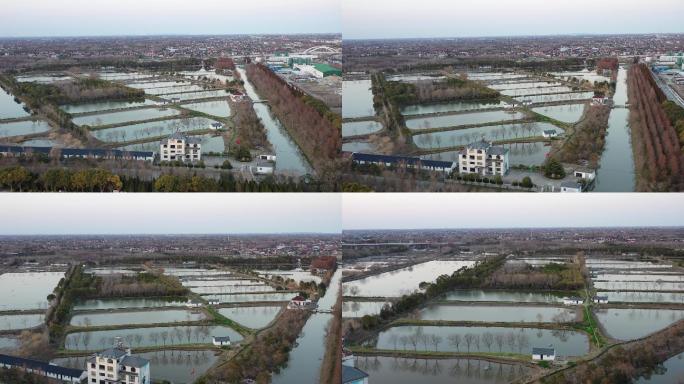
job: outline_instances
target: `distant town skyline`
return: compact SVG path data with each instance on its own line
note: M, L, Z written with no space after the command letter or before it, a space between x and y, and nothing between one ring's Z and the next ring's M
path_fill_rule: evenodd
M343 199L343 230L384 229L496 229L519 228L584 228L607 227L675 227L684 226L684 194L593 194L589 197L585 195L553 194L532 195L523 194L443 194L403 193L399 194L372 194L368 195L346 194Z
M618 34L679 33L684 32L680 19L684 11L684 3L676 0L656 0L645 2L632 0L624 1L609 0L601 2L586 0L559 0L552 2L541 0L520 0L516 1L482 0L475 2L457 2L445 0L426 0L419 2L395 2L387 0L344 0L342 11L343 39L429 38L486 37L557 35Z
M157 35L210 35L257 34L341 33L340 0L293 0L286 2L271 0L259 0L237 3L220 0L200 0L196 1L176 0L99 0L95 1L73 0L8 0L3 3L3 21L0 25L0 37L136 36Z
M337 194L318 193L314 194L205 194L201 196L190 194L13 194L6 193L0 199L0 204L3 208L0 224L0 235L106 235L233 234L341 233L341 196Z

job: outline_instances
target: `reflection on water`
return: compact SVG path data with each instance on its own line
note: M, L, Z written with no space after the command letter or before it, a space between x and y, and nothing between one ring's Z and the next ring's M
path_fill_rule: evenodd
M357 358L356 367L369 374L374 384L408 384L419 383L446 384L450 383L473 384L508 383L527 374L529 369L521 365L516 365L496 363L483 360L465 359L420 359L377 356L362 356Z
M373 97L371 89L371 80L355 80L353 81L343 81L342 86L342 114L343 118L349 118L369 116L374 116L375 112L373 106Z
M567 356L580 356L586 354L589 350L589 341L586 335L578 331L525 328L493 327L462 327L440 326L396 326L381 332L376 341L370 340L369 344L379 349L456 352L502 352L524 354L528 354L532 347L542 347L553 346L556 350L558 355Z
M684 310L651 309L617 308L610 308L596 311L596 316L598 320L603 326L611 337L622 340L629 340L642 337L662 329L679 320L684 319Z

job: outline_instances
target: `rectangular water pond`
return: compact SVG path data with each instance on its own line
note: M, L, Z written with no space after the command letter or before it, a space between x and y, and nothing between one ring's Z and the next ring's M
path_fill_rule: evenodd
M231 285L211 287L197 287L191 288L192 292L202 295L221 294L237 294L246 293L265 292L269 292L275 289L265 284L257 285L251 284L253 285Z
M494 108L503 108L506 103L498 100L491 102L457 102L439 103L415 105L407 106L401 109L401 113L405 116L433 113L452 112L456 112Z
M680 293L670 292L662 292L643 291L639 292L597 292L597 295L608 296L609 303L612 302L623 302L646 303L679 303L684 304L684 292Z
M417 319L426 320L499 322L541 322L548 323L567 322L574 321L576 314L574 310L566 308L559 308L540 306L527 306L521 305L511 306L465 305L443 304L431 304L419 311Z
M65 348L71 350L84 350L103 349L113 345L116 337L122 337L132 348L147 347L160 347L174 345L201 344L212 344L212 336L229 336L232 342L242 341L242 336L230 327L224 326L195 325L191 326L137 328L71 333L65 337Z
M553 87L562 85L562 83L558 82L529 81L523 81L519 82L504 82L500 83L492 84L488 86L489 88L501 91L502 90L522 89L531 88L536 88Z
M227 278L226 279L214 280L194 280L196 279L188 280L183 280L182 285L186 287L221 287L239 285L254 285L259 283L259 280L245 279L235 278L237 279Z
M400 358L381 356L358 356L356 362L357 368L369 374L372 379L373 384L410 384L419 383L442 384L500 384L509 383L526 375L530 369L522 365L497 363L484 360L466 359L426 359Z
M520 102L524 100L529 100L533 103L539 103L550 102L563 101L586 100L591 99L595 93L592 92L575 92L571 93L566 93L550 95L523 96L515 98Z
M0 292L2 292L0 299L0 310L4 311L15 310L46 309L48 304L47 297L54 289L65 274L64 272L19 272L17 273L7 273L0 275Z
M480 127L413 135L414 142L419 148L426 149L432 149L458 146L468 144L479 140L484 137L485 140L492 141L541 136L543 130L555 130L560 134L565 132L551 123L544 123L533 122L532 123L493 125Z
M532 111L557 120L568 123L576 123L582 116L586 105L582 103L580 104L570 104L551 106L545 106L536 108L532 108Z
M342 317L347 318L362 317L366 315L372 315L379 314L384 305L389 302L381 301L354 301L344 300L343 303L342 313Z
M17 103L12 95L4 90L5 89L0 88L0 119L9 119L29 116L29 113L24 110L24 105L21 103Z
M0 137L9 137L23 135L31 135L46 132L50 130L50 126L47 122L40 120L32 121L19 121L7 123L0 123Z
M342 123L342 136L345 137L370 134L380 131L383 127L381 123L376 121L361 121L357 122L350 122Z
M349 118L369 116L375 116L375 111L373 105L373 97L371 89L371 80L356 80L352 81L342 81L342 114L343 118Z
M275 292L271 293L254 293L242 294L210 295L204 296L204 299L209 300L217 300L221 303L229 303L252 302L266 302L289 301L298 294L294 293L280 293Z
M189 92L202 91L204 88L198 85L175 85L177 86L164 87L160 87L146 88L145 91L146 94L155 95L160 95L175 94L185 92Z
M495 123L499 121L516 120L526 117L523 113L506 111L490 111L488 112L464 113L465 114L448 115L410 119L406 119L406 126L410 129L418 130L423 129L439 128L456 126L482 124L489 123Z
M145 81L143 82L128 83L127 86L132 88L148 90L148 89L163 88L182 86L191 85L192 83L188 81Z
M598 320L610 336L616 339L623 340L629 340L643 337L660 330L679 320L684 319L684 310L652 309L637 309L633 308L623 309L610 308L596 311L595 313Z
M269 278L276 277L280 277L285 280L291 279L298 282L307 281L313 281L317 283L321 283L321 277L313 274L309 271L299 271L293 270L289 271L285 270L260 270L262 271L257 271L260 275Z
M135 121L149 120L163 117L174 116L181 113L177 109L165 108L161 109L157 108L146 108L120 112L105 113L101 114L82 116L73 118L73 122L78 125L86 125L94 127L103 125L118 124Z
M625 282L619 281L595 281L593 284L596 289L607 290L616 290L620 291L625 290L648 291L684 291L684 282L678 282L656 281L647 282L629 281Z
M163 95L163 98L170 101L174 98L180 98L181 101L187 100L191 100L207 98L222 97L228 97L229 93L225 90L213 90L209 91L192 92L171 94L167 94Z
M197 103L183 104L182 108L190 109L191 110L209 114L210 115L220 117L229 117L231 114L231 110L229 105L226 100L216 100L214 101L203 102Z
M168 381L174 384L188 384L193 383L210 368L217 361L218 357L214 351L208 350L163 350L165 351L145 352L139 353L134 351L134 355L141 357L150 361L150 373L151 377L154 382ZM59 358L52 360L51 363L57 365L70 368L83 369L90 355L83 356Z
M0 351L6 351L11 353L13 350L19 346L19 342L17 338L11 337L0 336Z
M143 123L128 125L112 128L93 131L92 134L97 138L106 142L122 142L136 140L144 140L169 135L177 131L185 132L209 129L215 121L202 117L194 117L192 118L185 118L152 122Z
M94 112L138 107L156 105L157 102L146 98L144 101L107 101L91 103L63 105L59 107L64 111L71 114Z
M253 329L258 329L266 327L276 317L283 307L281 306L250 306L248 307L220 308L218 312L222 315L240 324Z
M451 274L458 269L474 265L475 261L450 261L431 261L419 264L393 271L371 276L343 284L343 290L344 294L349 296L370 297L398 297L418 290L419 283L424 281L428 282L432 282L439 276L443 274Z
M599 280L612 281L626 281L655 282L659 281L680 282L684 282L684 275L670 274L648 274L626 273L621 273L619 274L598 274L592 279L595 281Z
M71 319L70 324L76 326L100 326L137 325L148 324L165 323L186 322L204 320L206 317L203 312L186 310L155 310L153 311L110 312L98 313L91 313L74 315Z
M501 91L501 94L513 97L532 95L552 94L557 93L562 93L573 92L572 88L565 86L557 86L553 87L540 87L528 88L510 89Z
M481 301L504 302L517 302L522 303L529 302L552 303L562 302L562 296L558 296L548 293L527 292L513 291L495 291L473 290L458 290L446 294L444 298L446 300L463 301Z
M44 314L20 314L18 315L0 315L0 331L20 330L23 329L33 328L42 324L44 320Z
M77 301L74 305L74 310L105 310L114 309L137 308L150 308L174 306L184 306L188 300L183 299L161 298L136 298L134 299L90 299L82 301Z
M589 341L587 335L576 331L526 328L488 327L456 327L424 326L400 326L391 328L380 333L376 348L381 349L406 350L460 352L501 352L522 354L529 355L533 347L554 347L558 356L581 356L589 352ZM433 340L440 340L435 347ZM469 347L466 339L472 340Z

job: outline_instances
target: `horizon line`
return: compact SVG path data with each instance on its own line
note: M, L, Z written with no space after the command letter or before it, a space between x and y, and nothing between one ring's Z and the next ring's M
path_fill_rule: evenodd
M598 228L605 229L628 229L653 228L684 229L684 225L643 225L631 226L627 225L617 226L571 226L565 227L553 226L531 227L468 227L462 228L448 227L414 228L377 228L373 229L369 228L365 228L343 229L343 231L404 231L427 230L496 230L519 229L568 229L566 230L575 229L594 229Z
M453 39L465 39L488 38L510 38L533 37L577 37L582 36L586 37L595 36L624 36L643 35L647 36L658 35L684 35L684 31L680 32L625 32L603 33L580 32L576 33L539 34L498 35L474 35L452 36L431 36L397 37L367 37L345 38L343 33L343 40L351 41L358 40L409 40L432 39L438 40Z
M287 36L318 35L342 35L342 32L301 32L279 33L275 32L269 33L239 32L241 33L200 33L196 34L192 33L165 33L143 34L114 34L92 35L38 35L34 36L26 35L6 35L0 36L0 39L34 39L57 38L96 38L133 37L192 37L215 36L248 36L252 35L261 36L278 36L282 35Z

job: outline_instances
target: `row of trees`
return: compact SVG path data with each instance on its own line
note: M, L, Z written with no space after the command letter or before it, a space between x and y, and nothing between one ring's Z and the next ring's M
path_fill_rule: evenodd
M232 173L222 172L218 179L197 175L187 175L165 174L156 178L146 179L135 176L114 175L111 171L100 168L77 169L61 168L55 168L35 170L22 166L12 166L0 169L0 189L15 191L53 192L58 191L83 192L109 192L117 190L128 192L316 192L330 190L329 185L312 179L296 179L285 177L269 176L259 181L236 178Z
M379 314L375 315L366 315L362 317L361 322L364 329L369 330L400 316L409 313L428 301L454 289L474 288L483 286L487 282L487 277L493 273L505 263L505 256L492 257L479 262L471 268L463 267L449 275L448 274L440 275L433 283L423 282L419 285L425 290L422 292L415 292L411 294L404 295L392 304L388 303L384 305Z
M50 169L40 175L34 174L24 167L20 166L14 166L8 168L0 169L0 187L8 189L11 191L49 191L100 192L109 192L122 189L122 182L119 177L106 170L97 168L92 169L74 170L62 168Z
M307 157L315 169L319 170L328 167L338 158L341 145L341 116L331 112L323 103L318 102L285 81L262 64L249 64L247 68L247 75L261 95L268 100L271 109L287 129L290 134Z
M632 135L635 159L638 174L637 185L637 191L676 191L684 189L684 158L677 133L662 105L666 98L653 79L648 68L644 63L631 66L628 73L628 85L630 105L630 126L632 130Z
M580 265L575 263L567 264L559 264L553 263L546 265L537 267L522 263L508 264L503 266L489 277L486 285L488 288L507 289L533 289L556 290L576 290L584 287L584 278Z
M251 100L245 98L245 100L231 104L231 109L235 112L233 119L237 132L236 148L242 148L253 149L256 147L270 148L271 146L267 137L265 128L262 122L256 114Z
M400 344L405 352L410 345L415 353L422 344L422 350L427 351L431 349L435 351L440 351L439 347L444 341L457 352L485 352L484 346L487 352L503 352L504 346L508 347L506 352L511 352L526 353L530 343L530 337L527 333L510 331L506 332L487 332L481 333L451 334L447 336L445 341L443 336L432 334L426 334L421 332L421 328L417 328L417 331L408 335L400 335L393 333L389 336L388 341L396 351Z
M128 346L134 347L155 346L161 346L185 344L199 344L208 342L211 335L212 327L208 325L195 325L197 326L171 327L162 331L157 331L151 330L145 334L140 333L132 334L127 334L123 338L126 342ZM69 335L65 340L65 349L79 349L90 350L96 348L104 349L115 344L115 337L100 336L97 341L93 340L93 332L77 332Z
M574 131L565 141L563 145L554 156L561 162L570 163L577 163L581 160L587 160L593 167L597 167L604 149L610 111L610 107L598 106L592 106L587 109L584 120L579 124L574 127Z

